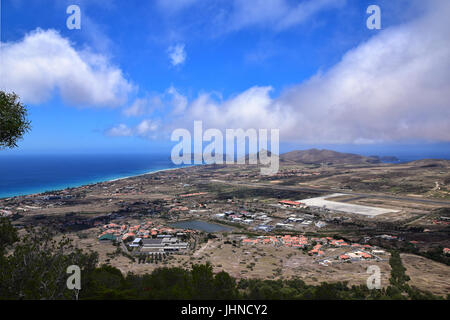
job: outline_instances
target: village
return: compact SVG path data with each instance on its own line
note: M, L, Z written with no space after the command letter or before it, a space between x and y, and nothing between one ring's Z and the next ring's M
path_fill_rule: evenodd
M145 223L134 225L110 223L102 226L99 228L101 232L98 236L98 241L103 242L108 241L120 243L124 251L136 255L152 255L155 253L168 253L175 252L187 254L189 250L193 251L192 241L196 241L201 232L197 230L184 229L180 229L159 225L147 220ZM349 243L342 239L334 239L331 237L308 237L304 235L276 234L278 235L262 235L250 238L241 235L240 240L243 245L261 246L270 245L274 247L287 247L304 250L310 256L317 257L316 262L325 266L330 263L359 261L364 260L372 260L381 261L385 258L386 252L374 246L367 244ZM259 231L267 231L267 230L256 228ZM248 223L243 220L243 223Z

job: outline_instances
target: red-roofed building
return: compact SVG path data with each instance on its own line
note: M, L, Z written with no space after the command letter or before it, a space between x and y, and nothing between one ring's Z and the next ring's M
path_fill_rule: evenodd
M283 200L279 201L280 204L290 206L295 206L293 207L304 205L303 203L295 201L286 200Z
M127 233L122 236L122 240L124 241L128 239L134 238L135 236L135 234L130 232L131 233Z

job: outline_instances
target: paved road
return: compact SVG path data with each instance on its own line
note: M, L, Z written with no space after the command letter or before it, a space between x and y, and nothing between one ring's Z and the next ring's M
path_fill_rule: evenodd
M360 193L356 192L337 189L314 188L310 187L286 186L268 184L260 183L248 183L227 181L221 180L213 179L208 182L220 183L237 186L253 187L260 188L267 188L281 190L297 191L302 192L329 193L338 193L352 195L360 197L369 198L376 198L393 200L409 202L430 204L448 206L450 207L450 201L440 200L435 200L420 198L400 196L387 195L383 194L365 193Z

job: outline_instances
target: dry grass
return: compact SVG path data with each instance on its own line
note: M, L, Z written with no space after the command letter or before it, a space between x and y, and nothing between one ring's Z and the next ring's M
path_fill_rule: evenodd
M429 291L437 295L445 295L450 294L450 267L444 264L433 261L423 257L411 254L401 254L402 262L406 269L406 273L411 279L409 284L423 290Z

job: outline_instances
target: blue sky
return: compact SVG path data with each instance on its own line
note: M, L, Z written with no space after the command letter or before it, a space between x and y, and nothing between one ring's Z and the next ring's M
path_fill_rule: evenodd
M17 92L29 107L32 130L13 152L167 152L174 144L169 138L173 128L191 128L193 120L202 120L206 128L280 128L281 151L302 146L326 146L355 151L362 145L427 145L449 146L450 136L448 103L450 71L448 22L435 17L449 12L447 1L377 0L226 0L117 1L81 0L2 0L2 79L0 87ZM374 3L382 9L382 30L370 30L366 27L367 7ZM81 12L81 30L68 30L66 8L71 4L79 5Z

